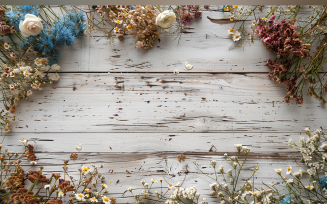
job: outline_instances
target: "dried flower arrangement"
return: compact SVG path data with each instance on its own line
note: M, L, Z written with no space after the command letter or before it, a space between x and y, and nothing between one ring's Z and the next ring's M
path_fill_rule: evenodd
M260 6L251 7L247 8L236 5L227 5L222 10L231 12L230 20L236 22L234 26L227 31L235 42L240 42L243 38L248 42L254 42L255 35L259 37L266 48L276 54L276 60L268 59L267 66L273 70L268 75L274 82L286 84L286 88L287 94L284 99L287 104L293 99L298 104L303 104L303 91L306 85L309 85L308 90L311 96L325 103L324 94L327 89L327 83L324 79L326 73L322 67L326 59L325 46L327 42L326 34L327 6L270 6L268 14L261 18L257 18L255 12L258 10L262 12L264 7ZM245 21L252 19L251 32L248 31L245 26ZM305 15L297 15L304 10ZM248 35L250 35L250 39L247 39Z
M250 168L247 164L250 148L236 143L237 155L233 156L224 155L225 162L231 167L228 171L222 164L217 171L217 162L213 160L211 164L214 173L205 173L200 165L193 161L196 169L209 179L214 181L210 186L211 191L210 195L218 199L217 202L222 204L245 203L259 203L263 204L274 203L323 203L327 202L327 172L326 168L327 152L327 138L322 130L316 130L313 134L306 127L307 139L301 137L299 146L291 138L288 145L302 154L303 164L299 164L299 170L295 173L290 165L287 169L285 177L282 173L282 169L274 169L281 178L280 182L263 183L266 188L256 186L260 184L255 182L256 174L260 167L256 165ZM89 203L95 202L102 203L116 203L116 199L109 196L105 179L99 171L104 166L98 167L83 166L78 170L79 180L67 174L68 161L64 162L62 175L52 173L50 177L42 174L44 168L40 167L38 171L32 170L25 171L26 164L23 165L22 159L26 158L32 166L37 165L37 158L34 152L34 147L26 140L22 139L18 141L24 145L25 150L23 154L12 153L0 146L0 164L2 180L0 184L1 203L45 203L49 204L56 203ZM169 184L166 179L159 179L160 184L159 191L152 187L158 182L153 178L149 184L142 180L143 189L140 193L138 189L129 188L123 193L122 198L127 193L131 193L136 203L148 203L149 201L171 203L175 204L179 203L208 204L205 198L201 199L196 186L187 188L183 186L184 181L175 185ZM183 166L185 177L188 173L188 163ZM179 162L185 161L185 154L178 157ZM77 151L82 150L82 144L74 146ZM163 177L171 175L168 169Z
M53 11L50 6L12 6L11 8L3 6L0 9L1 28L0 41L0 79L3 105L5 109L2 109L0 118L2 121L0 124L2 129L7 133L10 129L10 122L16 118L9 116L17 111L17 102L22 99L26 100L34 92L30 89L41 90L44 85L55 82L59 79L58 71L60 70L60 66L54 63L58 61L60 45L71 45L77 36L83 35L85 28L84 22L82 14L66 10L63 6L61 9L66 13L61 17L57 16Z
M202 14L199 10L199 6L188 5L184 6L168 7L156 5L148 5L144 6L136 5L99 5L90 7L89 5L88 10L74 6L74 8L82 11L86 14L88 21L86 32L89 37L92 33L98 30L102 31L109 39L108 40L109 44L113 44L115 34L119 40L123 40L126 35L131 35L138 40L134 43L136 48L147 49L151 48L157 40L160 42L160 33L178 34L182 33L182 29L189 25L192 20L201 18Z
M0 144L0 165L1 171L0 194L1 194L0 203L12 203L16 204L21 203L33 204L35 203L58 204L63 204L63 198L67 198L67 203L91 203L96 202L105 203L116 203L115 198L105 197L108 193L107 186L104 182L104 178L99 171L102 167L91 166L93 167L83 166L77 171L79 175L79 181L67 173L68 165L69 161L64 161L63 168L63 175L52 173L50 177L42 174L44 167L40 166L38 171L33 170L25 171L21 159L25 157L29 160L32 166L37 165L37 158L34 152L34 148L27 140L21 139L20 142L24 145L25 153L20 156L16 153L12 153L5 149Z
M326 34L326 23L327 17L326 15L327 7L323 6L304 8L304 6L289 7L289 10L283 10L279 6L269 8L271 10L267 16L258 20L253 28L255 34L259 36L266 48L276 53L277 57L275 60L269 60L266 65L272 69L268 76L277 83L286 83L287 94L284 101L288 103L293 99L299 104L303 104L303 91L305 84L309 84L308 90L311 96L318 100L327 103L323 96L327 87L324 77L326 74L323 68L323 64L326 60L325 47L327 41ZM301 9L308 9L306 17L297 17ZM283 17L283 21L279 22L275 19L277 14L279 14L279 18Z

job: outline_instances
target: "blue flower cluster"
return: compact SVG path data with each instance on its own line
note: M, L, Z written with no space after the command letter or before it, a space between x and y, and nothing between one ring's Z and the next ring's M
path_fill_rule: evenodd
M319 181L321 188L322 188L325 189L323 188L327 189L327 177L324 177L319 180Z
M43 29L39 35L35 36L31 36L24 38L20 45L23 47L28 47L32 45L35 51L42 52L44 53L46 58L49 59L49 66L57 62L60 55L59 52L59 45L65 45L69 46L74 42L76 37L83 35L86 28L85 21L83 17L83 12L78 12L70 11L65 15L54 22L52 26L47 25L43 21ZM19 22L24 19L25 14L32 14L37 15L38 7L28 6L19 6L18 11L14 11L6 12L8 18L10 23L16 27L16 30L19 30ZM20 15L17 14L20 13Z
M289 204L291 201L291 199L289 195L287 195L282 199L284 200L281 200L279 204Z

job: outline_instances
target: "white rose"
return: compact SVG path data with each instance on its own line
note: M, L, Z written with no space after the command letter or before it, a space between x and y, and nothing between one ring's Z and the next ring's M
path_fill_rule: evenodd
M159 14L156 19L156 24L163 28L168 28L176 21L176 17L175 13L168 11L170 10L165 10L165 11Z
M32 14L27 14L25 15L25 19L24 21L20 21L19 28L23 37L35 36L39 34L43 28L42 22L41 24L42 19Z

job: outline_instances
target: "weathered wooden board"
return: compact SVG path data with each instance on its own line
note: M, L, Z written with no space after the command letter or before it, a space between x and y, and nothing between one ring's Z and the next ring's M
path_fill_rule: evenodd
M109 133L37 133L23 133L13 132L7 136L4 141L3 145L9 148L11 151L20 152L24 151L23 145L18 141L23 138L30 141L35 147L37 152L75 152L74 145L82 144L83 147L81 152L95 152L110 153L127 153L138 152L151 154L157 152L209 152L209 150L220 152L231 152L235 148L234 144L242 144L251 148L251 152L258 153L275 153L288 152L292 151L288 146L289 139L292 138L297 142L300 137L305 136L305 133L279 133L225 133ZM61 144L59 149L56 144Z
M156 132L176 133L189 132L227 132L231 133L240 132L300 132L307 126L315 130L326 123L325 106L311 97L305 96L304 105L288 104L283 103L284 87L273 82L264 74L185 74L173 75L173 73L161 74L62 74L59 83L47 87L41 92L34 91L35 94L28 101L20 102L16 113L18 121L13 124L13 132L147 132L151 133Z
M62 49L61 53L60 64L63 68L64 72L164 72L171 72L178 69L181 72L185 72L184 64L186 61L194 65L193 70L187 70L187 72L231 73L268 72L271 70L264 64L270 59L275 59L276 55L265 48L260 40L255 40L254 44L247 42L240 43L235 45L228 33L228 29L234 26L234 22L227 24L220 24L212 23L207 17L215 19L228 19L231 13L227 12L212 11L218 7L213 5L212 10L203 11L203 16L200 20L195 20L190 24L190 28L186 29L179 39L176 35L162 34L159 41L154 44L154 49L142 50L134 48L136 39L128 35L123 41L119 41L116 37L114 45L110 47L105 36L101 32L93 33L93 37L84 37L78 40L69 48ZM265 16L268 12L267 7L262 13L257 11L256 17ZM250 31L252 21L250 20L245 22L245 29ZM237 27L242 23L239 21Z

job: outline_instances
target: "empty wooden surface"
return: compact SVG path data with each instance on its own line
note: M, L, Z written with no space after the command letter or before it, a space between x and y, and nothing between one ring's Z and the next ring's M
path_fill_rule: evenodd
M179 174L188 163L190 173L185 179L184 186L189 187L196 185L202 195L210 202L215 201L209 194L209 180L195 169L193 161L199 163L207 173L214 173L209 162L214 159L223 164L223 153L235 154L236 150L234 144L242 144L251 148L251 154L247 168L251 168L257 163L260 167L255 180L259 185L279 180L274 170L291 165L298 169L292 155L298 156L293 149L289 148L287 142L291 137L296 141L305 134L303 130L307 126L314 130L326 124L326 106L306 94L304 98L304 105L298 105L293 102L284 104L285 86L274 83L268 77L269 68L264 63L275 55L265 49L260 41L237 48L229 49L233 43L226 30L233 24L214 24L206 17L227 18L229 14L213 11L204 11L202 19L191 24L190 33L183 34L178 44L172 35L162 35L151 50L138 50L134 48L135 39L129 36L122 42L116 41L113 47L109 47L104 36L79 38L71 47L63 47L59 63L62 69L59 82L45 87L43 91L37 91L26 101L20 102L16 113L17 121L13 123L13 130L4 140L3 144L11 151L23 152L23 146L17 141L22 138L30 140L35 146L39 159L37 166L44 166L47 173L60 172L64 160L68 160L71 152L76 152L73 146L80 143L83 147L78 160L70 161L69 170L70 175L77 175L77 169L82 165L104 165L103 172L109 187L110 195L117 198L120 203L134 202L128 193L123 199L122 194L130 186L136 191L142 189L141 181L150 182L151 178L158 180L163 177L171 184L184 181L184 176ZM185 60L194 65L193 70L184 70ZM181 163L176 158L182 154L186 154L186 161ZM180 74L174 75L172 70L179 70ZM169 176L165 173L168 164Z

